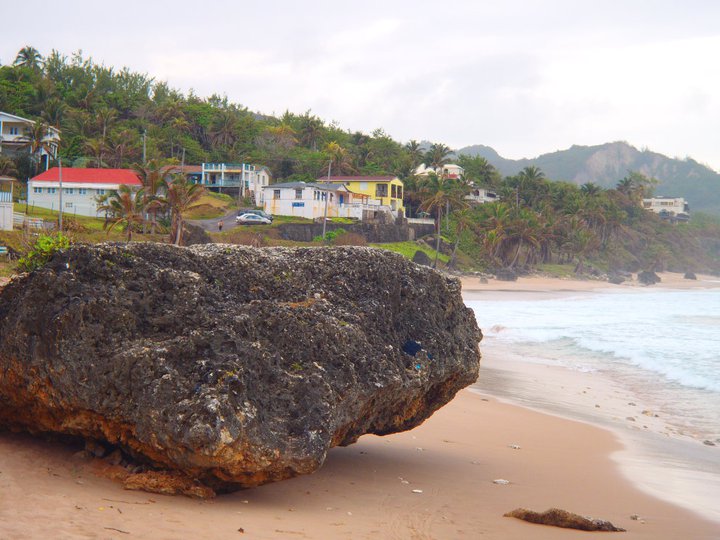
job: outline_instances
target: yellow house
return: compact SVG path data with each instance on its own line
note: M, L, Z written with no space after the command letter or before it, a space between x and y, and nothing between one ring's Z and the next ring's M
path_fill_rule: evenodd
M403 182L395 176L330 176L329 181L332 183L340 183L345 185L350 192L357 195L364 195L377 204L388 207L396 215L404 216L403 196L404 186ZM328 178L318 178L318 182L326 182Z

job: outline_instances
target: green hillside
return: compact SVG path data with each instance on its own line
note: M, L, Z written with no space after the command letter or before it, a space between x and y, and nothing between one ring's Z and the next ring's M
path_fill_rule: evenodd
M636 171L659 181L654 190L655 195L684 197L688 200L692 211L700 211L720 215L720 174L709 168L689 158L683 160L671 158L649 150L641 151L625 142L615 142L594 146L581 146L575 145L568 149L545 154L532 159L509 160L502 157L490 147L479 145L462 148L456 152L461 155L478 155L485 158L505 176L517 175L524 167L535 166L543 170L547 177L571 182L580 185L591 182L605 188L611 188L630 171Z

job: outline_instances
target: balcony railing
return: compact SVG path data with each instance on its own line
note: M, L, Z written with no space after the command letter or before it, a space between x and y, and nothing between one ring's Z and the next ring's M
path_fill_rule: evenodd
M0 191L0 203L5 203L12 202L12 193L8 191Z

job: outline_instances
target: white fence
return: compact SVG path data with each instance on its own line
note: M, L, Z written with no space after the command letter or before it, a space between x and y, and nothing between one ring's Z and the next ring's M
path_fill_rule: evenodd
M28 217L27 215L23 213L13 212L13 225L21 228L44 229L54 229L54 223L45 221L41 218Z

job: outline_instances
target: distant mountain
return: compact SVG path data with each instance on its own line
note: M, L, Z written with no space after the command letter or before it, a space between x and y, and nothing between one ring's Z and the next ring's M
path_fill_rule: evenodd
M625 142L615 142L594 146L581 146L575 145L568 149L545 154L533 159L512 160L501 157L493 148L482 145L475 145L456 150L457 154L484 157L505 176L514 175L527 166L538 166L549 179L567 181L580 185L591 181L605 188L611 188L630 171L637 171L660 180L655 189L655 195L685 197L690 204L691 211L701 211L720 215L720 174L708 167L688 158L683 160L671 158L648 150L640 151Z

